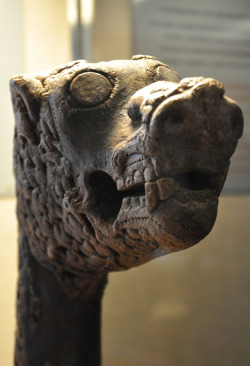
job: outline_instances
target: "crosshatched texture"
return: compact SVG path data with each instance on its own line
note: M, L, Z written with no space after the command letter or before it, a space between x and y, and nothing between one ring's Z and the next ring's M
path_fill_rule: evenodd
M114 61L91 64L84 61L76 61L30 78L20 74L12 78L11 85L12 96L16 119L15 146L15 172L17 180L18 213L20 236L20 251L22 259L30 254L43 267L53 272L69 296L76 297L83 292L90 298L101 294L107 272L127 269L144 263L159 256L187 248L197 243L209 233L216 219L218 198L225 181L231 157L242 133L243 119L240 108L231 100L224 96L223 84L215 80L199 77L181 79L174 71L152 57L139 55L128 61ZM33 319L39 318L39 300L34 295L35 302ZM34 281L29 279L31 289ZM25 274L25 282L30 277Z

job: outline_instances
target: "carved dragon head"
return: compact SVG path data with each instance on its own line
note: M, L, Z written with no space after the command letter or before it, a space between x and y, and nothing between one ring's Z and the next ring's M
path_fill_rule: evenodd
M45 264L81 276L81 272L119 270L136 266L161 255L187 248L197 243L209 233L216 219L218 199L226 178L231 157L243 130L243 118L240 108L230 99L224 96L223 84L213 79L200 77L181 79L171 68L149 56L135 56L132 60L103 62L94 64L83 61L76 61L48 72L38 74L31 78L21 75L14 76L11 87L16 118L16 144L15 163L20 227L29 238L29 244L34 255Z

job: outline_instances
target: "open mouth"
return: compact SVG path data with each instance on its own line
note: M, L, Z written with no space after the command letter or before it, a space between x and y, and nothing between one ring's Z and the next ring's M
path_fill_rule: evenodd
M127 205L140 206L140 205L146 207L148 214L152 213L159 203L164 202L172 198L179 192L205 192L216 191L216 183L215 175L207 172L197 171L189 171L170 177L165 177L145 182L142 178L142 181L138 183L131 183L131 185L125 189L117 189L117 185L110 175L103 171L96 171L89 176L88 183L91 189L92 204L91 205L96 214L108 223L113 224L117 218L122 206L123 200L127 201Z
M200 190L212 189L211 183L213 176L211 173L207 173L200 171L188 171L190 172L183 173L175 176L174 178L177 183L183 188L184 188L195 191Z

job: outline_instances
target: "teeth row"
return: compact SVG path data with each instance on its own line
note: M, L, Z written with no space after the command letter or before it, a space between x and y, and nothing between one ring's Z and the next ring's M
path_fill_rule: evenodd
M179 189L179 184L172 178L164 178L160 179L155 182L149 182L145 184L146 209L150 213L152 213L154 209L155 209L157 205L159 200L163 201L169 198L175 194Z
M145 156L141 156L136 158L136 156L131 156L133 157L129 159L129 157L127 163L127 167L129 167L134 164L137 163L139 163L145 160L146 158Z
M138 209L138 207L144 208L146 204L145 200L146 202L145 196L134 196L130 197L125 197L123 200L123 209L129 209L133 208Z
M122 205L124 210L133 210L143 209L146 207L147 212L151 214L157 206L159 201L163 201L173 196L179 189L179 184L172 178L163 178L153 182L149 182L145 183L145 196L132 196L124 197Z
M122 176L118 178L117 183L117 189L119 190L123 190L127 189L136 184L143 184L146 182L148 182L156 179L154 171L155 170L151 167L147 167L142 171L136 170L132 172L125 178L122 177Z

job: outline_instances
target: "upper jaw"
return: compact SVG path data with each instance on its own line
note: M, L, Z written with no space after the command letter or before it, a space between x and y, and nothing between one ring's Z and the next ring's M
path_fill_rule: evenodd
M134 154L128 157L125 171L117 180L117 190L122 191L125 197L145 196L145 205L148 213L151 214L159 203L163 202L175 196L179 193L192 194L192 197L207 193L219 196L224 181L223 174L218 174L210 170L205 168L201 170L199 169L185 167L176 171L167 172L157 175L155 171L154 166L156 163L154 159L144 154Z

